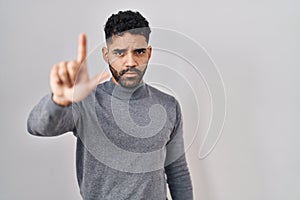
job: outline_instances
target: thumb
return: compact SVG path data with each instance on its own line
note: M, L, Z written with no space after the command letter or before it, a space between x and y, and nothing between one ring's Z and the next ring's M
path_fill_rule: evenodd
M89 84L89 88L93 89L98 85L110 77L110 73L106 70L103 72L101 72L96 75L92 78L90 79Z

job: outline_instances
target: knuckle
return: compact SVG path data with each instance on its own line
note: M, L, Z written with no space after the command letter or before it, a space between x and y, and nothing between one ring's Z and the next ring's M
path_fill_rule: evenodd
M53 75L57 74L59 67L59 65L58 64L54 64L52 67L50 74L54 74Z
M59 75L63 77L66 76L67 73L64 67L60 67L59 71L58 72Z
M70 61L70 63L69 61L67 65L68 69L72 70L76 70L77 69L79 65L78 64L76 61Z
M66 61L62 61L59 63L59 67L61 67L66 66L67 62Z
M59 64L54 64L52 67L53 70L58 68L59 66Z

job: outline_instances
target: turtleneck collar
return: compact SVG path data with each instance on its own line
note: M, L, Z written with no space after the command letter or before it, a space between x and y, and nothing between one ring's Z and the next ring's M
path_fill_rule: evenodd
M124 100L134 100L147 97L148 96L147 85L143 82L139 83L136 87L132 88L126 88L116 84L113 81L111 77L110 80L105 82L104 83L99 85L103 90L111 95L116 98Z

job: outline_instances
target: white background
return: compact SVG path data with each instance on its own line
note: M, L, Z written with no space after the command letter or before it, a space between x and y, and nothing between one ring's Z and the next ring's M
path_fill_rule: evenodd
M300 81L299 76L300 56L300 27L299 0L276 0L248 1L244 0L180 1L70 1L1 1L0 3L0 19L1 31L0 44L1 70L0 77L1 99L0 109L1 125L0 156L1 160L0 171L0 200L71 199L80 199L75 173L75 138L70 134L54 138L40 138L29 135L26 130L26 120L30 110L39 99L50 91L49 83L49 73L53 64L63 60L76 59L77 37L80 32L86 32L90 50L104 40L103 25L109 16L119 10L129 9L138 10L149 20L151 26L167 28L182 32L204 46L217 65L225 83L227 98L227 116L222 136L211 154L204 161L197 158L198 145L193 145L187 153L194 187L195 200L300 200L300 160L299 156L300 148L299 123L300 115Z

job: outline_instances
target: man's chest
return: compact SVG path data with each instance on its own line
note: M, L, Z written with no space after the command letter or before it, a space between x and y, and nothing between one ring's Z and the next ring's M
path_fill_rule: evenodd
M133 152L142 153L154 151L165 147L170 138L174 125L172 118L166 111L166 109L161 105L146 99L141 100L131 101L114 100L112 101L97 101L95 105L96 115L99 123L106 137L114 144L123 149Z

